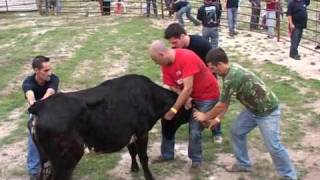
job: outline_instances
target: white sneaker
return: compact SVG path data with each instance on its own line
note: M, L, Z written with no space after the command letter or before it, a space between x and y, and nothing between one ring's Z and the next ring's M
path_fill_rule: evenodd
M218 136L214 136L214 142L218 144L222 144L223 140L222 136L220 135L216 135Z

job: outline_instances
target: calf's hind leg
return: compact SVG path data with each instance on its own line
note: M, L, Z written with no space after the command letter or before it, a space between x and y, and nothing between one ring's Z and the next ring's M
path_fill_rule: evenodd
M129 151L131 158L132 162L131 167L131 171L133 172L137 172L139 171L139 167L136 160L137 151L136 146L133 142L131 145L130 143L127 147Z

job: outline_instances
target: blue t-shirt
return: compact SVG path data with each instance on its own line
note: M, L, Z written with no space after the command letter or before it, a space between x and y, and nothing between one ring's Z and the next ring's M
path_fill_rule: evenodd
M34 92L35 98L36 100L40 100L45 94L48 88L51 88L55 90L56 93L58 91L59 79L56 75L52 74L49 81L45 82L45 84L41 86L41 85L38 84L35 78L35 74L34 74L30 76L29 76L23 81L22 88L24 95L27 91L31 90Z
M238 8L239 4L239 0L227 0L226 7L229 8Z
M292 20L295 27L300 29L308 27L307 26L307 20L308 16L307 15L307 11L305 3L303 0L293 0L289 2L287 12L287 16L292 16Z

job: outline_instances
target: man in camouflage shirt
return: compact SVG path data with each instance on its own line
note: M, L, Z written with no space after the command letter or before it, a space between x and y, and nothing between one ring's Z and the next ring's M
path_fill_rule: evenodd
M209 51L206 57L206 61L210 69L223 78L223 87L219 101L211 110L206 113L196 111L193 116L200 122L212 128L215 124L219 122L219 118L215 118L222 116L227 110L232 95L235 95L238 100L243 104L245 108L241 112L233 123L231 130L231 141L237 161L237 163L225 169L228 171L233 172L250 172L252 165L248 156L247 145L247 134L253 129L258 126L263 137L264 142L272 158L274 164L280 176L285 179L297 179L296 171L292 163L286 150L282 145L280 141L280 109L278 99L274 93L268 88L262 80L253 73L237 64L229 64L228 58L223 49L220 48Z

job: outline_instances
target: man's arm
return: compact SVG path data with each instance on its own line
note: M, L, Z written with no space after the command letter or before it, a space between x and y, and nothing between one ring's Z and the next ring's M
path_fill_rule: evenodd
M41 100L45 99L54 94L57 92L60 80L59 79L56 75L52 75L50 84L49 85L47 90L46 91L46 92L41 99Z
M44 95L41 99L41 100L45 99L50 96L54 94L55 94L55 90L52 88L48 88L45 94Z
M27 101L29 105L30 106L34 104L36 102L34 92L32 90L28 90L25 94Z
M197 15L197 19L201 21L203 20L202 15L202 13L201 6L198 10Z
M177 111L186 103L190 96L192 92L193 84L193 76L189 76L183 79L183 84L184 86L181 92L180 92L178 97L175 103L169 111L165 114L164 118L167 120L171 120L174 116L176 112L173 111ZM172 88L171 86L170 88Z
M288 20L289 30L292 31L295 27L293 23L292 17L293 13L293 9L294 5L293 7L293 2L289 2L288 6L287 7L287 14Z
M170 90L178 94L178 96L181 92L181 90L177 87L173 86L169 86L169 90Z
M194 116L197 121L202 122L208 121L212 119L215 119L216 117L220 117L227 111L228 105L227 103L219 102L211 109L211 110L205 113L198 111L194 112L193 116Z
M192 92L193 86L193 81L194 77L192 76L190 76L183 79L183 84L184 86L177 99L174 105L173 106L174 108L178 110L179 109L184 105L190 96Z
M288 16L288 20L290 31L292 31L295 27L292 20L292 16Z

